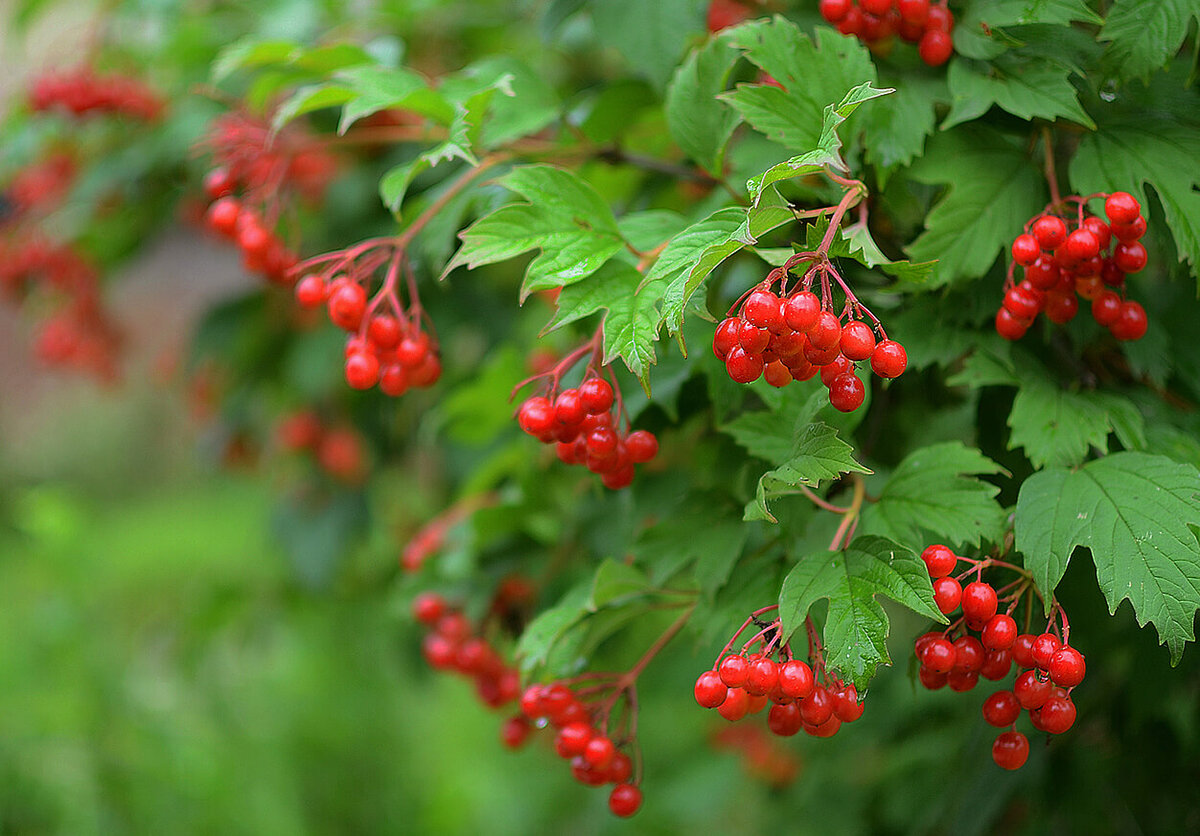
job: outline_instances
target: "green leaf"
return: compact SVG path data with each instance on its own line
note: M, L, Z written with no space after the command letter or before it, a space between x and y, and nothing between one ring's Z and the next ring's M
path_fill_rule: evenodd
M1021 487L1015 518L1016 544L1040 589L1048 596L1060 580L1077 545L1090 549L1101 589L1113 614L1123 599L1130 600L1140 627L1151 621L1158 631L1160 643L1168 645L1173 665L1180 661L1186 642L1194 640L1194 617L1200 605L1200 549L1195 530L1200 524L1200 472L1192 465L1179 464L1164 457L1126 451L1093 461L1078 470L1053 469L1032 475Z
M656 362L653 344L658 338L659 319L655 295L638 289L643 277L632 265L622 261L611 261L588 279L566 287L558 297L556 314L546 328L547 332L600 311L606 311L603 322L603 362L607 363L619 356L648 391L649 366Z
M1068 26L1076 20L1098 25L1103 20L1082 0L987 0L971 3L957 23L954 34L955 52L969 58L989 60L998 56L1010 46L1019 45L1012 40L1021 38L1018 33L1009 34L1003 31L1007 27L1052 24L1055 28Z
M1000 488L973 476L979 474L992 475L1006 473L1003 468L976 450L957 442L945 442L918 449L904 458L885 483L877 501L864 508L860 530L864 533L877 533L919 550L928 542L944 542L950 545L977 545L984 540L999 542L1003 535L1005 519L1004 509L995 500Z
M1118 0L1112 6L1099 36L1100 40L1111 42L1109 51L1115 65L1124 77L1146 76L1151 71L1162 68L1181 48L1193 18L1200 19L1200 10L1192 0L1157 0L1151 3L1140 0Z
M300 45L293 41L281 40L272 40L266 41L251 37L235 42L222 50L213 63L210 77L214 84L219 83L240 69L286 64L301 50Z
M289 96L276 110L272 119L272 130L277 131L294 119L304 114L325 108L343 105L354 97L353 91L344 86L325 83L302 87Z
M488 89L495 89L500 94L490 97L479 141L484 147L493 148L540 131L560 116L560 103L553 90L542 77L523 62L511 56L495 56L474 63L459 73L461 77L486 84Z
M1110 432L1119 427L1126 447L1144 445L1144 421L1136 406L1126 398L1102 392L1070 392L1039 376L1023 376L1008 421L1011 431L1009 448L1023 447L1029 460L1038 468L1049 466L1072 466L1082 462L1093 447L1105 454L1108 450L1107 438Z
M886 644L890 626L888 616L875 597L883 595L921 615L943 623L948 620L935 607L927 569L921 559L909 549L881 537L861 535L842 552L816 552L805 556L784 579L779 599L782 640L787 640L803 623L812 605L823 598L830 602L823 632L826 664L862 691L870 681L879 664L891 664Z
M917 160L907 172L912 179L927 184L950 184L947 192L926 216L925 230L906 250L917 261L939 260L932 287L984 275L995 261L997 254L1008 246L1014 233L1045 204L1045 186L1038 166L1031 163L1024 150L991 131L985 131L975 126L966 126L934 136L928 143L925 156Z
M643 0L591 0L590 4L597 37L605 45L616 49L632 67L647 78L659 89L664 88L693 36L703 32L704 21L699 5L693 0L658 0L648 3Z
M841 140L837 133L838 126L864 102L894 92L890 90L879 90L866 83L850 90L837 106L830 104L824 108L821 132L818 139L816 148L773 167L747 183L752 201L757 205L769 186L781 181L802 177L819 172L826 166L832 166L846 172L848 168L841 156Z
M348 68L337 73L336 77L340 83L354 92L354 97L344 104L337 132L342 135L357 121L382 110L395 108L409 111L428 117L445 126L452 122L456 113L454 106L437 92L431 89L423 77L407 69L365 66Z
M927 137L933 133L936 125L936 102L949 98L945 81L919 78L906 78L903 84L896 85L896 94L882 98L861 114L866 159L875 166L882 168L907 165L922 152Z
M725 89L729 75L739 55L724 36L711 38L701 49L692 51L676 72L667 90L665 110L668 127L675 141L693 161L715 176L722 176L725 145L739 121L736 113L716 97Z
M587 615L595 579L589 579L575 586L561 597L557 605L543 611L528 625L518 641L514 655L519 660L522 671L528 673L544 665L548 659L555 645L563 635Z
M685 505L678 507L639 536L635 549L638 560L649 566L661 565L668 566L675 572L692 563L694 576L704 597L710 602L727 581L743 550L749 529L724 499L706 495L688 494ZM697 531L704 531L704 537L695 536ZM662 577L656 568L655 577Z
M1121 190L1139 194L1144 206L1147 201L1146 183L1152 186L1162 203L1167 224L1173 234L1180 261L1187 260L1195 273L1200 261L1200 170L1194 163L1200 156L1200 133L1194 120L1147 118L1135 122L1107 125L1102 130L1084 137L1069 168L1071 184L1080 194Z
M729 42L745 52L745 57L781 84L783 88L768 84L740 84L735 91L721 94L720 98L732 105L747 123L771 139L794 151L805 152L824 144L822 115L829 104L841 100L840 115L845 120L860 102L881 94L880 90L854 101L852 107L843 97L849 89L870 90L876 74L868 52L858 41L843 37L829 28L818 28L816 44L792 22L778 16L771 20L747 24L730 31Z
M1019 58L1006 53L985 66L963 59L956 59L949 65L948 82L952 103L951 109L941 126L943 130L980 117L994 105L1023 119L1043 118L1051 121L1063 117L1090 128L1095 128L1095 123L1079 103L1077 91L1068 78L1070 71L1059 64L1046 59Z
M591 275L624 246L612 212L600 196L585 182L569 171L545 165L520 166L497 182L531 201L507 205L482 218L460 234L463 243L443 275L462 265L472 268L509 259L536 248L543 252L528 265L521 291L522 301L535 291L570 285Z
M601 608L629 598L645 594L649 586L649 581L641 570L629 564L607 558L599 566L594 577L589 605L589 609L593 612Z

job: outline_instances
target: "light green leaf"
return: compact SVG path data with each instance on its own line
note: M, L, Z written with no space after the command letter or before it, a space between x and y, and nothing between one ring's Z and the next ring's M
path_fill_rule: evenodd
M1016 544L1039 587L1048 597L1060 580L1077 545L1090 549L1100 585L1113 614L1123 599L1129 599L1140 627L1151 621L1158 631L1160 643L1168 645L1173 665L1179 662L1187 642L1194 640L1194 616L1200 605L1200 547L1195 532L1200 523L1200 472L1192 465L1179 464L1161 456L1129 452L1108 455L1073 472L1056 468L1032 475L1021 487L1015 518Z
M782 639L786 640L802 625L812 605L824 598L830 602L822 636L827 667L840 671L843 678L863 690L873 677L879 664L891 664L886 644L890 628L889 617L875 598L881 594L923 616L945 624L947 619L936 608L927 569L921 559L909 549L881 537L860 536L843 551L810 553L801 560L784 579L779 600Z
M599 609L632 597L644 594L649 587L649 583L644 573L632 565L607 558L599 566L594 577L588 609L594 612Z
M339 134L343 134L357 121L382 110L395 108L410 111L428 117L441 124L448 125L453 121L456 112L454 106L438 93L430 88L426 80L417 73L405 69L370 66L346 68L336 74L337 80L355 93L355 97L345 103L338 128Z
M326 83L300 87L281 104L275 112L272 119L272 131L276 132L298 116L325 108L343 105L354 97L353 91L344 86Z
M702 48L692 51L677 71L667 91L665 111L668 127L675 141L693 161L715 176L722 176L724 148L739 120L736 113L716 96L725 89L729 75L739 55L724 36L711 38Z

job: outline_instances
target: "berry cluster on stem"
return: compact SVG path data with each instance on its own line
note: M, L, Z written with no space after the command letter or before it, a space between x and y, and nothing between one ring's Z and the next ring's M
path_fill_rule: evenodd
M645 430L631 431L619 385L609 369L610 381L601 376L601 349L602 331L598 329L592 339L567 355L550 369L518 384L513 393L534 381L541 381L541 393L527 398L517 410L517 422L524 431L547 444L554 444L558 458L566 464L583 466L600 476L603 484L610 489L621 489L631 484L635 474L635 465L651 461L658 453L658 440L654 434ZM577 387L559 388L562 378L586 358L582 381Z
M519 672L507 663L487 639L482 636L464 613L448 604L444 598L436 593L426 592L417 596L413 603L413 614L416 620L430 629L423 640L422 651L427 663L436 670L457 673L472 680L480 701L490 708L499 708L518 699L521 693Z
M730 378L739 383L750 383L761 377L772 386L783 387L795 380L806 381L819 374L822 383L828 388L831 404L840 411L851 412L863 404L866 388L857 373L857 362L869 360L872 371L882 378L897 378L907 367L907 354L901 344L888 338L881 322L854 294L827 255L843 214L863 197L860 183L829 175L848 188L841 202L834 208L829 228L816 250L798 252L768 274L764 281L733 306L714 334L713 353L724 362ZM840 315L834 311L833 284L842 290L845 302ZM792 269L807 264L802 280L789 284Z
M780 642L780 619L763 622L760 617L779 608L774 605L755 611L735 633L718 656L712 668L699 675L694 687L695 700L703 707L717 710L724 719L734 723L749 714L760 712L769 706L767 728L778 736L791 736L802 730L813 737L831 737L839 731L843 723L852 722L862 717L863 708L854 685L845 683L826 669L822 644L811 619L806 619L809 662L794 657L789 642ZM739 636L752 624L760 630L736 652L730 652Z
M996 682L1007 678L1015 664L1018 672L1012 687L996 691L985 700L982 710L986 723L1003 730L994 741L992 753L995 764L1011 771L1026 763L1029 751L1028 737L1014 727L1024 709L1034 729L1051 734L1062 734L1073 726L1077 712L1070 693L1083 680L1086 668L1084 656L1069 644L1070 629L1066 614L1053 599L1046 629L1037 636L1028 632L1036 598L1041 599L1026 569L992 558L979 560L958 556L949 547L938 544L927 547L921 554L933 582L935 605L948 617L961 612L944 631L929 631L917 639L914 646L921 684L932 691L948 685L956 693L974 689L980 677ZM1016 573L1017 579L996 589L981 576L992 567ZM1026 632L1020 632L1013 614L1023 600L1025 604ZM969 564L966 570L954 575L960 561Z
M115 114L145 121L153 121L159 118L165 106L162 98L138 78L119 74L99 74L92 66L84 65L68 70L48 73L34 79L29 90L29 106L34 112L61 111L78 117L102 114Z
M1140 241L1147 227L1139 202L1126 191L1085 196L1069 196L1052 202L1044 212L1027 222L1023 232L1014 239L1011 248L1012 259L1005 282L1005 295L994 322L998 335L1013 341L1023 337L1040 312L1055 324L1064 324L1076 317L1081 299L1089 303L1093 319L1121 341L1139 340L1147 331L1147 316L1140 303L1126 298L1126 276L1141 271L1147 263L1147 251ZM1103 198L1106 221L1086 211L1088 202ZM1023 267L1024 279L1016 284L1014 274L1016 265Z
M897 35L904 41L917 44L918 53L922 61L929 66L939 66L947 62L953 54L953 38L954 16L944 1L933 3L928 0L820 0L819 9L823 18L835 26L841 34L856 36L874 50L890 50L893 35Z
M327 426L317 414L310 410L300 410L284 415L276 425L275 435L279 448L287 453L310 454L321 470L337 480L350 484L360 484L367 475L366 444L360 433L351 426L336 425Z

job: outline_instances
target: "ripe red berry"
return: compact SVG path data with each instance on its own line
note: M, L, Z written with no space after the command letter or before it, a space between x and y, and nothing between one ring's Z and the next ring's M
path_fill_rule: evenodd
M240 201L232 197L222 197L214 202L206 212L206 221L213 230L225 236L231 236L236 232L239 218L241 214L242 208Z
M714 334L713 345L713 352L720 360L725 360L732 349L738 345L738 337L742 320L735 317L730 317L723 320L718 326Z
M953 644L955 651L955 661L952 669L967 672L978 672L981 668L984 660L985 652L981 643L973 636L966 635L958 638Z
M842 355L852 361L864 360L871 357L876 347L876 342L874 334L870 326L860 321L851 321L843 328L840 340L840 347Z
M1074 318L1078 311L1079 303L1074 293L1063 293L1053 292L1047 294L1044 310L1048 319L1057 324L1064 324Z
M1051 696L1038 711L1040 729L1052 734L1061 734L1073 727L1077 714L1077 710L1072 700L1066 696Z
M295 286L295 295L298 303L305 308L311 309L321 306L326 300L327 288L321 276L313 274L307 274Z
M376 355L364 351L351 354L345 361L345 379L351 387L360 390L370 389L379 382L380 365Z
M1011 649L1016 640L1018 633L1018 628L1014 619L1006 614L997 614L988 619L981 634L981 641L984 647L989 650L1006 650Z
M519 426L529 435L540 436L549 432L554 425L555 419L555 411L553 406L546 397L538 395L528 398L520 407L517 418Z
M651 461L657 454L659 446L656 436L651 432L644 430L636 430L625 439L625 445L631 462L640 463Z
M1022 320L1032 319L1040 310L1039 298L1022 287L1017 286L1010 289L1006 294L1003 301L1003 307L1016 318Z
M936 579L944 577L952 573L957 563L958 558L951 549L944 545L936 544L925 548L921 555L931 578Z
M1030 710L1039 709L1051 695L1053 685L1050 680L1043 680L1039 678L1037 670L1029 670L1019 675L1014 684L1013 691L1023 708Z
M606 770L617 752L612 740L605 735L599 734L588 741L583 753L584 760L593 768L599 770Z
M760 354L766 350L771 340L771 334L767 329L758 327L744 320L740 320L738 336L739 344L747 353Z
M865 397L865 388L861 380L852 372L847 372L835 377L830 386L830 403L836 409L842 412L851 412L861 406Z
M1148 322L1144 308L1138 302L1131 300L1126 300L1122 305L1119 318L1110 327L1112 334L1119 340L1126 341L1137 340L1144 336L1148 328Z
M1065 242L1068 233L1066 223L1060 218L1050 215L1043 215L1034 221L1031 228L1033 234L1042 250L1049 251L1056 250Z
M1143 237L1147 228L1146 219L1139 215L1135 219L1128 223L1121 223L1113 222L1110 227L1112 234L1119 240L1123 242L1131 242L1136 241Z
M838 345L841 337L841 325L836 315L829 311L822 311L819 315L816 323L808 332L809 341L814 348L821 350L828 350Z
M1014 770L1019 768L1026 762L1029 752L1029 744L1027 738L1022 733L1014 731L1008 731L1000 734L993 743L992 754L994 762L999 766L1007 770Z
M609 808L612 813L623 818L632 816L637 812L642 803L642 792L638 787L623 782L614 787L609 796Z
M718 672L722 681L730 688L740 688L745 685L749 670L749 662L745 657L739 654L734 654L724 658L718 667Z
M930 6L929 0L897 0L896 7L903 21L910 24L923 25L929 16Z
M588 744L594 735L594 731L586 722L576 721L564 725L560 730L557 736L555 746L560 755L564 757L571 757L583 754Z
M716 671L709 670L702 673L698 678L694 687L694 695L698 704L705 708L717 708L725 699L729 690Z
M759 354L748 353L739 345L731 350L726 360L726 368L730 378L739 383L748 383L752 382L762 375L764 368L763 357Z
M839 375L854 371L854 364L844 356L840 355L832 362L821 367L819 372L822 383L828 388Z
M1130 224L1139 216L1141 207L1138 201L1129 192L1114 192L1105 199L1105 213L1111 222L1122 224Z
M940 3L935 5L931 3L928 10L925 25L926 30L936 30L948 33L952 32L954 21L953 14L946 5Z
M936 672L923 666L919 668L918 675L919 680L923 686L929 690L937 690L947 685L948 679L948 672Z
M819 298L813 293L809 291L802 291L792 295L783 303L782 308L784 319L787 325L797 332L806 333L816 325L821 313L821 306Z
M1058 685L1065 688L1069 688L1079 684L1084 678L1086 667L1084 656L1075 648L1068 646L1063 646L1051 657L1048 668L1051 679Z
M780 298L768 290L756 290L747 297L742 309L742 318L755 326L773 331L778 329L783 320L780 309Z
M587 413L593 415L608 412L612 407L614 400L614 395L611 385L600 377L592 377L583 381L579 388L580 398Z
M1033 642L1037 636L1024 633L1017 636L1012 648L1013 659L1020 668L1032 668L1035 664L1032 653Z
M421 623L430 626L434 626L446 611L446 603L442 596L432 592L422 592L413 599L412 612L415 619Z
M507 748L516 749L523 745L530 735L532 728L527 718L520 716L507 719L501 729L501 741Z
M994 693L986 699L982 707L983 716L986 722L995 727L1011 726L1019 718L1022 707L1011 690L1002 690Z
M1024 272L1025 278L1033 287L1045 291L1052 289L1060 280L1060 270L1052 256L1042 255L1030 265L1026 267Z
M1080 227L1069 234L1064 245L1071 258L1081 262L1092 258L1098 254L1100 249L1100 243L1098 237L1088 229Z
M1122 300L1118 294L1109 290L1103 290L1092 300L1091 309L1092 315L1097 324L1107 327L1116 322L1120 317L1122 305Z
M991 585L982 581L974 581L966 586L963 591L961 604L965 618L970 622L984 623L996 614L998 603L997 594Z
M1050 633L1044 633L1037 636L1034 640L1031 651L1034 664L1043 670L1048 670L1050 662L1054 655L1061 648L1061 643L1057 637Z
M1023 266L1033 265L1041 255L1041 249L1036 238L1032 234L1024 233L1014 239L1011 250L1014 261Z
M770 385L776 388L781 388L792 382L793 378L789 369L781 360L776 360L765 365L763 372L763 379Z
M864 704L859 701L856 687L852 684L846 684L841 687L832 690L834 716L844 722L853 722L861 718L864 711Z
M743 718L750 711L750 695L743 689L739 687L730 687L725 700L717 709L719 714L729 722L735 722Z
M1024 336L1030 324L1030 320L1020 319L1014 316L1007 307L1002 307L998 312L995 318L995 327L998 334L1005 339L1016 340Z
M932 67L939 66L947 62L953 54L953 41L950 34L937 29L927 30L918 43L918 54L923 62Z
M926 645L920 657L921 665L934 673L942 674L947 673L954 667L957 654L955 647L950 641L942 637L931 641Z
M1089 230L1096 236L1099 243L1099 249L1102 251L1108 248L1112 235L1110 227L1101 218L1094 216L1088 216L1083 223L1083 228Z
M633 767L631 758L623 752L618 751L611 761L607 770L606 779L608 783L621 784L627 782L632 775Z
M779 681L778 665L775 661L767 657L759 657L750 661L746 682L743 687L750 696L758 696L770 694L776 687Z
M818 726L824 723L833 716L833 699L825 686L817 685L809 696L798 702L801 716L806 725Z
M779 671L779 687L784 696L793 699L802 699L810 695L815 685L814 677L810 667L805 661L793 659L780 666Z
M819 7L820 14L827 22L836 24L844 19L850 11L853 5L852 0L820 0Z
M1137 241L1123 242L1116 247L1113 252L1113 264L1125 274L1138 272L1144 268L1147 262L1147 253L1144 245Z
M1005 678L1008 674L1012 665L1012 653L1008 650L988 650L985 655L983 665L980 670L980 675L987 679L995 681Z
M978 671L969 671L958 668L954 668L947 676L947 683L952 691L959 692L965 692L971 690L977 685L979 677Z
M367 300L365 290L359 284L351 282L342 282L335 285L331 290L327 303L327 307L330 318L333 323L347 331L354 331L359 328L365 309Z
M799 732L803 725L803 719L801 715L799 705L795 703L773 704L768 713L767 721L768 729L774 734L780 736L792 736Z
M907 365L907 358L906 351L900 343L892 340L883 340L877 344L871 356L871 369L878 377L890 379L898 377L903 373Z
M943 614L949 614L959 607L962 595L961 583L949 576L936 579L933 584L934 600L935 604Z

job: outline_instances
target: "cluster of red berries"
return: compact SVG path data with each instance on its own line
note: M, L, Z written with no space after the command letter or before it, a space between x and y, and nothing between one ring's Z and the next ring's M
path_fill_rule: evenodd
M353 389L366 390L377 386L388 396L399 397L411 388L428 388L441 378L442 369L436 339L422 328L420 308L415 305L407 312L401 311L393 298L392 312L374 311L375 303L369 305L366 291L361 283L347 274L328 278L319 274L307 274L297 284L295 290L297 301L303 307L312 309L324 305L332 322L349 333L344 354L344 374L346 381Z
M20 217L34 210L52 208L61 201L75 180L78 168L74 158L68 153L56 152L16 173L4 191L3 197L10 208L11 216Z
M164 101L138 78L116 74L100 75L91 67L83 66L67 71L50 73L36 78L29 91L30 108L35 111L63 110L77 116L99 113L113 113L151 122L158 118L164 109Z
M621 736L615 738L605 731L607 714L604 701L586 701L587 696L603 692L603 685L576 689L568 681L545 684L535 684L526 688L520 698L521 714L510 719L503 729L502 738L510 748L518 748L535 728L553 727L556 731L554 742L555 751L563 758L569 760L573 777L583 785L596 787L613 784L608 803L612 813L621 817L630 817L641 808L642 793L634 777L634 761L623 749L633 742Z
M350 484L360 484L367 476L367 458L365 442L358 431L348 426L326 426L314 411L302 410L285 415L277 424L275 434L279 447L286 452L311 454L321 470L338 480Z
M212 157L214 167L205 178L205 188L212 199L239 192L250 193L267 204L283 189L291 189L311 203L319 202L337 172L337 160L320 140L305 132L299 123L294 123L273 134L268 122L236 110L215 119L200 144Z
M1118 192L1087 197L1068 197L1063 201L1079 204L1073 218L1045 212L1026 224L1025 231L1014 239L1011 249L1014 263L1024 267L1024 280L1014 284L1011 268L1004 298L995 320L996 332L1006 339L1015 340L1022 338L1038 314L1044 312L1049 320L1062 325L1074 318L1079 308L1078 297L1090 302L1093 319L1122 341L1139 340L1147 331L1146 312L1138 302L1124 298L1126 275L1141 271L1147 263L1147 252L1140 240L1147 228L1139 202L1129 193ZM1108 223L1084 210L1089 199L1103 197Z
M72 369L97 376L100 380L111 381L117 377L117 357L120 341L118 329L101 304L98 273L90 262L72 246L54 244L38 237L24 238L19 229L0 242L0 293L19 305L35 292L53 307L53 313L42 322L34 341L34 351L41 361L54 367Z
M621 489L631 484L635 474L635 465L652 460L658 453L658 440L654 434L643 429L622 435L620 431L620 408L611 385L601 377L592 375L585 378L578 388L565 388L555 396L535 395L524 401L517 412L518 425L527 433L548 444L555 444L557 457L568 465L581 465L601 476L602 484L611 489Z
M835 25L842 34L855 36L874 49L889 43L893 33L908 43L916 43L921 60L929 66L939 66L947 62L953 53L952 33L954 25L954 17L944 1L932 4L929 0L820 0L820 13L825 20Z
M815 666L794 657L788 645L776 646L781 622L777 619L764 625L756 619L760 611L745 622L710 669L700 674L694 686L694 697L700 706L716 710L726 720L734 723L747 715L760 712L770 704L767 720L769 731L780 736L791 736L802 730L813 737L830 737L837 733L844 722L854 722L862 716L863 708L854 685L845 683L825 670L821 646L814 630L809 630L809 650ZM742 647L741 652L724 655L737 637L751 623L761 626L760 632Z
M473 680L478 698L489 708L499 708L517 699L521 694L519 671L505 663L504 659L486 639L477 634L469 619L462 612L450 607L443 597L435 593L427 592L417 596L413 603L413 614L417 621L432 629L423 640L422 651L427 663L436 670L457 673Z
M216 196L206 214L206 221L212 230L235 243L242 252L244 268L249 272L261 274L271 282L285 285L290 283L289 271L298 263L298 257L280 238L274 230L274 224L267 222L259 211L231 194L215 188L209 191L210 196Z
M828 388L831 404L840 411L850 412L862 405L866 388L856 372L856 362L870 359L871 371L883 378L897 378L907 367L907 355L901 343L885 338L877 342L875 330L863 320L849 319L845 324L810 290L801 290L782 298L766 287L759 287L747 296L738 316L729 316L720 323L714 335L713 353L724 362L730 378L739 383L750 383L761 377L774 387L782 387L795 380L806 381L819 373L822 383Z
M1020 632L1011 614L1023 589L1020 581L1006 613L997 611L1002 601L994 587L978 578L964 586L952 574L959 560L965 560L943 545L931 545L921 553L934 585L935 604L947 616L961 608L963 615L942 632L929 632L916 639L914 650L920 664L919 679L926 688L935 690L947 685L957 693L972 690L981 676L995 682L1008 676L1015 661L1019 672L1011 689L998 690L985 700L982 711L985 721L996 728L1008 728L995 739L992 752L994 761L1004 769L1015 770L1024 764L1029 754L1028 738L1014 728L1023 708L1027 712L1034 729L1056 735L1071 729L1077 714L1069 693L1083 680L1086 668L1083 654L1066 643L1067 629L1064 625L1061 639L1049 630L1037 636ZM982 563L977 563L966 574L982 572Z

